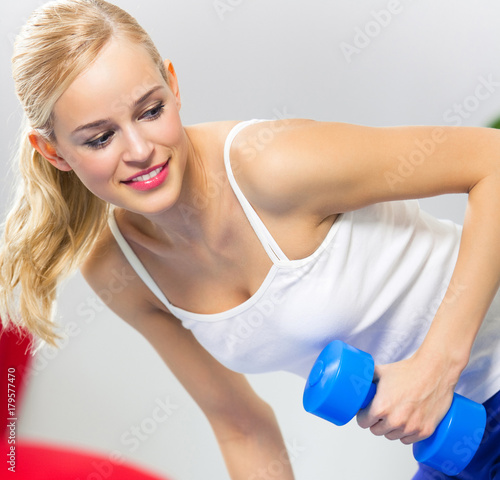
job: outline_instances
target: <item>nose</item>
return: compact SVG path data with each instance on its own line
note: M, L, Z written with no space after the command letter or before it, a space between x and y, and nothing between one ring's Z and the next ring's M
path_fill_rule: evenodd
M148 161L153 153L154 147L152 142L147 139L137 126L131 126L123 130L124 144L123 160L127 162L134 162L143 163Z

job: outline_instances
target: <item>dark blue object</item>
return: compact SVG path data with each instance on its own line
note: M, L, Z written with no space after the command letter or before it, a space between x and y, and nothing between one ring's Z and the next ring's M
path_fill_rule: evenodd
M370 354L337 340L328 344L319 355L309 375L304 392L303 401L305 410L339 426L346 424L356 415L358 411L368 405L376 393L376 386L373 382L374 360ZM449 475L457 475L467 466L477 450L483 436L486 424L486 412L484 406L455 393L451 407L431 437L413 444L413 453L416 460Z

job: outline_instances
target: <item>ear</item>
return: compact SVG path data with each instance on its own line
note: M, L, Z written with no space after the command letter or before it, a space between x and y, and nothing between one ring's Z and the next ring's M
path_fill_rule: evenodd
M167 73L169 81L169 86L175 97L178 108L180 111L181 105L181 100L177 76L174 68L172 63L168 58L164 62L165 69Z
M71 171L72 167L61 157L58 154L54 146L49 142L42 136L37 132L33 130L29 135L29 140L33 148L39 152L43 157L55 167L62 171Z

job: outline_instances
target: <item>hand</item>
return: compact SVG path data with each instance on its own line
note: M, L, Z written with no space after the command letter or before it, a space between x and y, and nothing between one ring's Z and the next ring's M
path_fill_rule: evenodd
M454 388L458 380L461 370L452 366L448 360L442 354L434 353L430 355L417 351L413 356L405 360L390 364L376 366L374 380L377 384L377 392L371 403L357 414L358 424L363 428L370 428L371 432L378 436L384 436L390 440L399 440L406 445L425 439L431 435L450 407L453 397Z

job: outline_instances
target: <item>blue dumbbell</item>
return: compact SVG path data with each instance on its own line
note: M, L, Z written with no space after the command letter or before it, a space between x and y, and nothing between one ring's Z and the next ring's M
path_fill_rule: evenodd
M340 426L349 422L360 410L368 405L376 393L376 386L373 382L374 362L372 356L341 341L333 341L326 346L318 357L309 375L304 392L303 403L305 410ZM486 412L484 406L455 393L451 407L431 437L413 444L413 454L416 460L448 475L457 475L467 466L477 450L483 436L486 424Z

